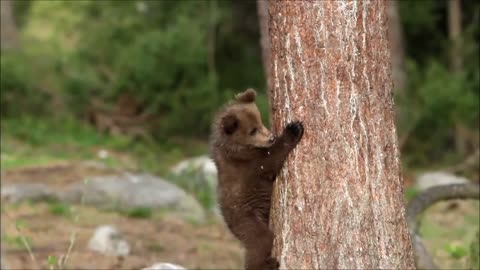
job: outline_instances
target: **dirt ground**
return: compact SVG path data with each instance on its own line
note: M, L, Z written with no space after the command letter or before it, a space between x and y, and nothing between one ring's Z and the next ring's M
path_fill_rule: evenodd
M68 251L71 236L75 234L76 238L65 269L140 269L158 262L168 262L178 264L190 269L241 269L243 262L243 251L240 245L227 230L221 221L212 217L206 224L192 224L171 214L155 213L152 217L141 219L128 217L117 212L107 212L84 206L74 206L75 211L69 214L53 214L51 202L35 203L8 204L3 201L1 215L2 227L5 237L3 249L6 253L4 257L11 269L49 269L48 256L60 257ZM434 256L435 260L442 268L457 269L469 267L465 257L453 259L445 247L452 244L464 246L472 239L472 235L478 228L479 202L469 201L457 201L452 209L451 203L438 204L430 209L424 217L423 227L428 228L423 231L426 246ZM36 182L48 184L60 190L68 184L90 176L114 173L111 169L67 163L59 163L49 165L2 171L2 182ZM123 258L106 256L87 250L88 241L98 225L114 224L122 233L131 246L131 254ZM14 224L21 220L21 232L31 244L35 260L33 260L21 242L20 233Z
M178 264L191 269L240 269L243 263L243 249L220 221L211 218L207 224L193 224L168 214L159 213L145 219L131 218L116 212L99 211L91 207L74 206L76 211L69 215L53 214L49 203L28 203L14 204L2 203L2 226L7 240L4 248L6 253L4 258L11 269L49 269L48 256L55 256L59 258L67 252L72 234L76 234L76 239L65 268L70 269L140 269L158 262L168 262ZM50 184L60 189L67 184L89 176L111 173L108 169L102 169L64 164L6 171L2 173L2 178L12 182L38 182ZM131 246L131 254L123 258L104 256L87 249L88 241L97 225L113 224L120 230ZM34 262L21 242L20 234L15 225L20 220L22 220L21 232L31 244L35 260Z

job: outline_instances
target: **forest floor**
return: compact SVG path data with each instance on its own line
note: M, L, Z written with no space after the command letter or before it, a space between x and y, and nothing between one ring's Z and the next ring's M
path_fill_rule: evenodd
M144 218L133 218L121 213L110 211L102 211L86 206L75 206L75 215L65 206L50 202L32 203L27 202L18 204L10 204L2 203L1 217L5 232L6 254L5 258L11 269L48 269L49 256L59 258L68 250L71 235L76 232L76 240L66 267L68 269L140 269L156 262L170 262L185 266L189 269L239 269L242 265L242 248L218 219L210 218L206 224L194 224L165 213L160 213ZM439 203L426 212L421 230L427 247L432 253L436 261L442 268L457 269L468 267L469 246L478 225L479 203L471 201L457 201L446 203ZM3 172L3 176L8 176L9 181L20 182L26 179L33 182L48 179L59 186L67 184L80 176L84 178L102 173L96 170L88 171L83 168L64 170L52 166L42 166L11 169ZM87 250L88 241L97 226L114 223L131 245L132 253L124 258L109 257ZM32 260L22 241L22 235L30 243L37 262ZM20 220L22 224L19 231L15 226Z
M117 212L98 210L92 207L82 206L75 206L75 215L70 211L68 206L50 202L32 203L27 202L16 204L2 203L2 220L6 243L6 261L11 269L49 269L49 256L59 258L67 252L72 234L76 233L76 240L65 269L140 269L158 262L168 262L178 264L191 269L237 269L242 267L242 249L239 243L234 239L221 222L212 217L204 224L195 224L183 220L167 213L157 213L145 218L133 218ZM131 246L131 254L123 258L104 256L88 250L87 245L97 226L111 224L116 226ZM83 169L60 170L45 165L40 167L8 170L2 174L10 181L17 182L27 178L31 182L40 182L47 178L59 185L64 185L78 177L81 172L83 177L98 175L98 171L89 172ZM26 238L36 258L37 264L32 260L21 238L22 236ZM19 232L16 227L21 219L22 225Z
M4 240L5 258L11 269L48 269L55 259L65 254L69 248L71 236L76 233L76 238L66 266L67 269L140 269L158 262L168 262L178 264L191 269L241 269L243 262L243 249L218 218L210 217L206 223L199 224L186 221L164 212L136 218L116 211L101 211L92 207L76 205L64 205L53 202L26 202L14 204L2 202L1 217ZM108 150L109 157L100 161L108 164L112 171L138 169L160 175L178 161L188 156L194 156L205 151L206 146L195 143L186 147L190 152L167 146L155 151L148 147L140 148L127 142L100 137L88 131L84 132L48 128L29 129L19 124L9 129L14 136L2 133L1 162L2 184L5 178L10 182L20 182L26 179L31 182L54 184L57 188L75 181L111 172L71 165L82 160L99 160L98 155L99 151ZM479 227L479 219L480 205L478 201L461 201L453 203L439 203L429 209L423 219L421 230L427 248L441 268L450 269L466 269L469 265L470 246ZM107 224L115 225L131 245L131 254L123 258L109 257L88 250L87 245L97 226ZM36 260L32 260L22 240L28 241ZM56 137L52 137L50 130L55 130ZM65 161L69 164L65 170ZM132 154L132 149L138 152ZM138 156L144 157L141 161Z

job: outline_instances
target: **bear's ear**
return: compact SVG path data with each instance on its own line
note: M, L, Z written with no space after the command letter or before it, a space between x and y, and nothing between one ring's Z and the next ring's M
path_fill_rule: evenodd
M222 128L225 133L225 134L230 135L234 133L238 128L239 124L239 120L238 119L235 115L231 114L228 114L222 118L221 122Z
M256 96L256 92L254 89L250 88L243 92L238 94L235 96L235 100L242 103L251 103L255 101Z

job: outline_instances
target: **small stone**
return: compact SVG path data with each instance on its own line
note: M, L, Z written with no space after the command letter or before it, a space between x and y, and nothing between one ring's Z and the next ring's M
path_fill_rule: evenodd
M156 263L149 267L141 269L144 270L185 270L187 269L183 267L175 264L162 262L160 263Z
M109 157L109 154L107 150L106 150L103 149L99 150L97 154L100 159L105 159Z
M101 253L105 255L114 256L127 256L130 252L130 247L128 243L124 240L121 234L115 226L109 225L102 225L97 228L93 236L90 240L88 244L88 248L93 251Z

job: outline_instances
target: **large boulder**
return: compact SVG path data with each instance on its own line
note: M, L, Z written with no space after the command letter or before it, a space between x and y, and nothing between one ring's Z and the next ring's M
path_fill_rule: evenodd
M135 174L126 173L119 175L101 176L90 178L84 182L74 184L67 189L62 199L71 202L87 204L106 209L118 209L125 210L139 208L161 209L178 211L179 214L191 220L199 222L203 221L205 217L204 211L200 204L190 195L175 185L165 180L155 176L147 174Z
M216 188L217 182L217 169L213 161L210 157L206 155L200 156L184 160L178 163L171 168L171 173L176 176L189 176L192 178L196 178L198 181L202 181L206 184L213 190Z
M15 203L27 200L34 201L42 200L47 199L56 199L57 197L56 193L48 186L44 184L36 183L21 183L17 184L2 184L1 191L1 199L7 202Z
M205 155L183 160L171 168L171 178L181 185L187 187L188 190L196 194L203 194L204 198L209 197L208 202L205 206L214 213L218 212L217 198L216 195L217 180L218 176L217 169L213 161L210 157Z

